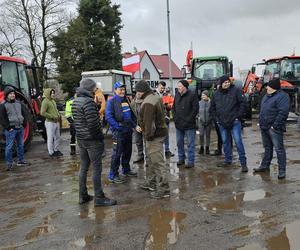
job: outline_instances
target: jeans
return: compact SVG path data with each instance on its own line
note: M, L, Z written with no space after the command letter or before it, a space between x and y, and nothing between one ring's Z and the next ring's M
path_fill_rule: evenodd
M111 179L115 178L115 177L119 176L119 170L120 162L122 165L122 173L125 174L130 171L131 171L130 166L130 162L132 151L132 131L128 131L124 132L120 131L115 131L114 130L112 140L113 138L113 149L111 161L111 167L108 178Z
M178 155L179 161L184 161L185 159L184 139L185 135L187 136L188 142L188 164L194 165L195 153L195 141L196 129L192 129L184 130L176 129L177 146L178 150Z
M169 119L166 123L167 127L167 134L165 138L164 143L165 149L164 147L165 152L169 152L170 151L169 144Z
M225 156L225 162L227 163L231 163L232 161L232 146L230 142L230 135L232 135L236 145L240 163L242 167L247 166L247 162L246 155L242 139L241 132L241 122L237 120L235 120L232 128L231 129L227 129L222 126L223 125L218 124L222 139L224 152Z
M13 149L14 141L16 141L17 148L17 152L18 162L20 162L24 161L24 128L19 128L21 129L14 129L10 131L6 130L5 131L6 142L5 153L5 157L7 165L11 166L13 163Z
M80 160L79 183L79 198L88 196L87 185L87 173L91 162L92 163L93 171L93 181L94 191L95 197L103 197L103 192L101 180L102 166L102 156L104 149L104 143L98 141L78 140L78 143L80 151Z
M261 167L265 168L269 168L273 157L273 148L274 146L277 155L277 159L279 171L279 174L285 174L286 168L286 152L284 147L283 138L283 133L279 131L275 131L272 129L268 129L270 130L261 130L261 133L264 150L265 150L263 158L261 165Z

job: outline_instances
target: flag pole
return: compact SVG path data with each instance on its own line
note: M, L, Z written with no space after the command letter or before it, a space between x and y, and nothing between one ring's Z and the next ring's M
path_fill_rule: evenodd
M169 4L169 0L167 0L167 18L168 34L168 39L169 55L169 79L171 86L172 93L174 94L174 90L172 75L172 65L171 48L171 42L170 25L170 15Z

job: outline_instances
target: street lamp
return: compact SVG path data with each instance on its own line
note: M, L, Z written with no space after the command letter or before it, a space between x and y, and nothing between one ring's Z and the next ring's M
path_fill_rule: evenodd
M170 26L170 15L169 4L169 0L167 0L167 18L168 34L168 39L169 55L169 80L171 85L172 93L174 93L173 85L172 72L172 67L171 50L171 43Z

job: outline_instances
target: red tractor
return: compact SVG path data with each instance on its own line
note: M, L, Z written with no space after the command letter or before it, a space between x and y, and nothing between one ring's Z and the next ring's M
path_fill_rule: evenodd
M41 102L41 97L42 83L44 79L45 73L45 68L35 67L34 64L29 65L24 59L4 56L0 56L0 103L4 102L4 93L3 91L6 86L10 86L14 88L16 93L16 97L24 106L26 110L26 117L27 123L24 129L24 138L25 150L29 147L31 141L35 130L42 132L44 124L42 117L39 115L39 111ZM4 150L5 146L5 137L3 131L3 129L0 125L0 151Z
M282 90L289 94L291 102L290 111L299 115L300 111L300 56L283 56L285 57L274 58L267 60L265 60L261 63L255 64L249 72L245 81L243 89L245 95L248 101L248 109L247 116L251 118L252 109L259 109L260 101L262 97L265 93L265 87L269 81L274 78L280 78L281 86ZM256 73L256 69L258 65L260 66L264 66L264 68L262 76L258 76Z

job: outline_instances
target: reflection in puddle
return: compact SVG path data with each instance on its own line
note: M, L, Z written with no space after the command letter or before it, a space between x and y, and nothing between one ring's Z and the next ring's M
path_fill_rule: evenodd
M49 225L49 222L53 219L58 215L58 213L63 211L64 210L60 209L55 212L51 214L44 217L43 220L43 224L31 230L32 231L28 233L25 238L27 240L32 240L37 238L38 236L48 234L53 233L57 230L56 229L53 225Z
M181 221L186 217L186 214L172 211L167 211L159 210L153 214L150 218L150 225L151 231L148 235L145 242L145 250L156 249L166 249L168 244L174 244L177 242L180 232L182 229L180 226Z
M267 192L262 189L257 189L259 190L245 191L247 192L237 193L233 193L233 197L227 200L214 202L212 203L206 204L202 203L203 199L197 203L202 207L203 210L208 210L215 213L215 212L219 212L229 210L235 210L239 209L242 205L243 202L257 201L258 200L266 198L271 197L271 193Z
M201 179L203 185L203 189L206 191L207 191L218 186L224 185L226 182L229 183L228 176L226 176L223 172L221 173L210 171L206 171L208 172L201 172L199 176Z
M93 235L90 235L86 236L77 240L70 242L70 246L73 248L71 249L75 248L75 249L79 247L79 248L90 247L93 242L95 238L95 236Z

